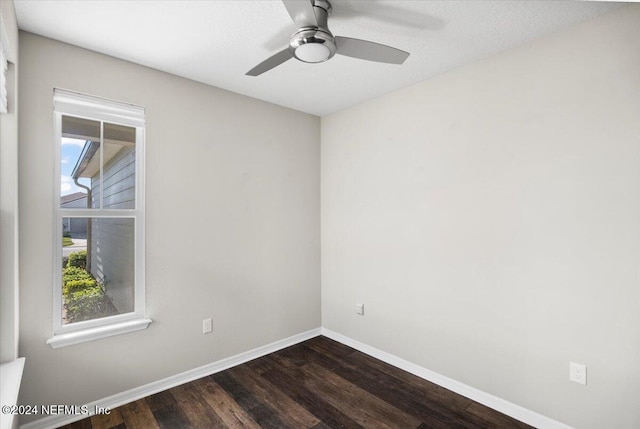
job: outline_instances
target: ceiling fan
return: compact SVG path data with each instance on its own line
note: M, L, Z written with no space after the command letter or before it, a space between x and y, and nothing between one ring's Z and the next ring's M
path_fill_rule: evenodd
M309 63L317 63L327 61L336 54L372 61L394 64L402 64L410 54L399 49L373 42L348 37L334 36L328 28L328 18L332 8L329 0L281 0L298 29L291 37L288 47L273 55L247 72L246 75L257 76L274 68L292 58Z

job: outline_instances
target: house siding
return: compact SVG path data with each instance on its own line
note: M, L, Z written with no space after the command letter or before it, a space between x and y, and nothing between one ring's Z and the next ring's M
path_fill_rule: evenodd
M63 231L71 233L71 236L75 238L85 238L87 234L87 223L86 218L79 218L67 217L63 219ZM85 196L84 198L80 198L61 204L61 208L87 208L87 199Z
M91 272L104 287L107 295L120 314L133 311L134 295L134 245L135 227L133 219L111 218L101 218L92 222L92 230L91 245L93 250L91 254ZM104 191L103 208L108 209L135 209L135 147L122 149L105 167L103 174L104 186L101 186L99 174L92 178L92 198L94 207L99 207L100 196Z
M101 218L92 222L92 241L93 247L92 258L92 273L104 287L106 293L120 314L133 311L134 297L134 228L134 219L112 218Z

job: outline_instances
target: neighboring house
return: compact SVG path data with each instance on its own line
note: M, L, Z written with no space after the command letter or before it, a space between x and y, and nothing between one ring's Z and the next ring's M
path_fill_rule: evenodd
M73 238L85 238L87 234L87 225L85 219L71 218L63 218L63 231L70 233ZM87 208L87 194L82 192L77 192L72 194L66 195L61 197L61 208Z
M87 178L91 179L91 188L89 192L92 207L99 207L101 196L103 208L120 209L135 208L135 129L111 124L105 124L105 134L102 164L99 159L100 155L99 142L87 141L72 173L72 179ZM132 311L134 288L134 223L129 218L101 218L88 220L87 251L88 269L103 286L107 295L120 314ZM101 176L100 168L101 164L105 166ZM122 239L129 236L131 240Z

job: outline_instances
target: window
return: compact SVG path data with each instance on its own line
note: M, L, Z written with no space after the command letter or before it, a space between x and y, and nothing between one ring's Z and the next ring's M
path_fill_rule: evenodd
M55 89L54 94L54 125L56 154L54 204L55 219L53 305L53 337L47 342L54 348L146 328L151 321L145 317L144 276L144 108Z

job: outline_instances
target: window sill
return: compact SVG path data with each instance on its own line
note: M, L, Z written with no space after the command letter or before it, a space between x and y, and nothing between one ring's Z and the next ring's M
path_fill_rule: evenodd
M0 366L0 397L2 400L3 410L5 406L12 406L16 405L25 362L25 358L19 358L10 362L2 363ZM14 413L7 413L3 411L0 415L0 429L11 429L14 418Z
M55 335L45 342L54 349L95 340L112 336L136 331L146 329L153 320L145 318L123 322L72 332Z

